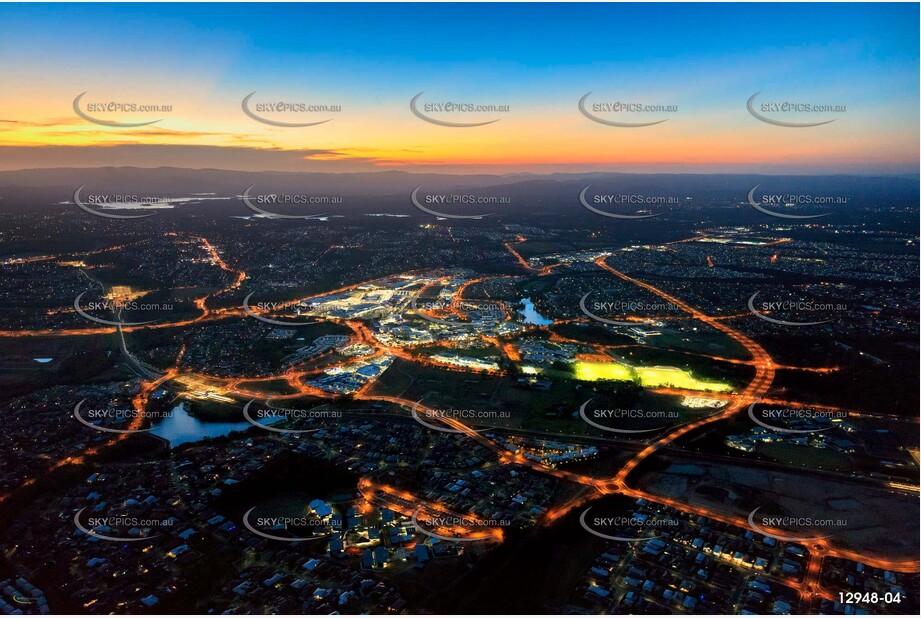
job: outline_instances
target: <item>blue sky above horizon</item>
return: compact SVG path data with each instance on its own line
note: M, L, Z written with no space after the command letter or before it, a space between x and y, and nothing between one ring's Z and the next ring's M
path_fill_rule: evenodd
M0 169L27 167L41 156L53 162L119 160L131 145L131 163L233 166L234 155L244 167L329 170L390 169L496 171L726 171L902 172L918 170L919 35L918 4L662 4L60 4L0 5L0 147ZM169 102L176 109L157 125L128 132L80 122L71 112L72 99L83 90L105 99ZM290 131L258 125L239 112L241 97L254 90L271 98L342 104L342 114L326 125ZM512 110L498 124L466 130L446 129L421 122L408 112L408 99L422 90L435 99L508 104ZM599 99L674 104L680 109L661 126L622 130L595 124L579 115L575 101L591 90ZM835 123L820 127L790 130L758 122L745 111L745 101L758 90L766 100L793 100L847 105Z

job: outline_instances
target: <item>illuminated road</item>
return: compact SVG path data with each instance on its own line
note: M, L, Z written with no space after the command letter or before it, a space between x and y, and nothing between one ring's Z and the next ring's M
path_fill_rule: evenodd
M528 270L536 273L542 277L551 273L554 269L562 264L556 264L545 266L541 268L534 267L515 250L511 242L504 243L505 248L513 255L521 266ZM527 239L522 236L518 236L517 241L519 243L524 243Z
M758 343L726 323L729 316L709 316L655 286L633 278L608 265L604 256L594 261L599 267L623 280L660 297L687 314L687 319L697 320L726 335L744 347L751 358L746 360L711 357L715 360L751 366L755 375L741 392L729 395L709 394L705 396L727 401L725 408L710 416L677 427L648 444L626 462L612 478L596 478L555 468L510 451L456 419L441 416L433 419L496 453L499 465L516 465L581 486L585 490L570 500L549 510L543 523L548 524L607 493L637 498L747 529L749 524L744 518L654 495L628 485L629 475L643 462L658 451L671 446L682 437L705 426L730 418L754 402L776 405L808 405L766 398L778 369L829 372L837 368L807 368L778 366ZM304 384L303 380L335 366L307 371L291 368L278 375L248 378L226 378L179 371L178 365L158 376L130 355L124 343L124 333L138 328L168 328L244 315L242 308L211 310L206 304L210 297L238 288L246 278L245 273L231 268L207 239L196 237L213 264L235 276L229 286L194 301L201 314L193 319L170 323L159 323L119 330L121 348L133 369L146 377L133 401L136 410L144 410L153 391L171 381L184 389L215 390L223 396L238 398L267 398L266 393L245 388L244 384L284 380L294 392L270 396L278 400L312 396L330 400L341 397ZM798 589L807 601L819 597L831 598L831 593L819 585L821 563L827 557L839 557L883 569L903 572L918 571L918 559L896 560L885 557L835 548L822 541L808 545L809 559L803 584L784 580L785 584ZM443 517L475 519L474 515L453 513L441 505L424 500L406 491L377 483L366 476L359 481L359 491L367 501L407 515L417 514L428 519ZM330 320L345 324L354 332L354 340L370 346L376 354L386 354L429 365L442 365L414 355L403 348L388 346L379 341L367 325L357 320ZM457 527L438 528L437 533L492 542L502 542L502 528L472 528ZM0 336L60 336L115 333L116 327L79 329L0 332ZM409 410L415 405L422 411L432 411L425 406L400 397L370 395L367 391L374 382L370 380L364 389L353 395L355 399L390 402ZM52 463L49 470L84 462L86 458L125 438L129 434L120 434L104 444ZM511 242L506 247L524 268L541 276L550 274L557 265L533 268L513 247ZM513 362L521 359L514 346L497 338L480 337L498 347ZM700 392L663 388L652 391L672 395L699 396ZM464 291L472 284L492 277L482 277L465 282L454 296L456 301L462 300ZM353 289L374 282L361 282L317 295L324 296ZM144 416L139 414L132 421L130 429L143 426ZM770 532L780 535L792 532L765 527ZM35 478L26 481L21 488L34 484ZM848 411L855 415L888 417ZM837 409L827 406L812 405L820 409ZM566 340L557 334L550 339ZM448 366L452 370L465 371L461 368ZM625 346L599 346L606 349Z
M436 521L426 525L426 530L433 533L466 541L502 542L504 534L500 527L463 525L462 522L484 521L474 514L459 514L440 504L423 500L407 491L374 482L367 477L359 480L358 489L364 499L370 504L389 509L406 516L418 516L421 525L434 520ZM438 519L446 519L456 523L438 523Z
M725 410L706 418L679 427L649 445L628 461L609 483L593 479L587 484L605 493L618 493L635 498L641 498L686 512L690 512L747 529L749 524L745 519L722 514L713 510L650 494L627 486L627 477L643 461L657 451L671 444L681 437L704 426L731 417L751 403L762 400L772 384L777 367L767 352L752 339L724 323L723 319L707 315L654 286L631 277L609 266L604 256L594 262L602 268L618 277L660 297L686 312L692 317L722 332L742 345L751 357L750 365L755 368L755 377L741 393L732 397ZM803 590L809 599L820 595L835 600L818 582L821 562L825 557L840 557L879 568L905 572L918 571L919 559L894 560L875 555L833 548L824 542L810 546L810 564L802 586L790 581L791 586ZM587 502L590 498L583 496L562 505L548 512L547 519L553 521ZM766 528L770 532L781 535L790 532Z
M613 482L614 487L625 488L627 476L645 459L661 448L670 444L682 436L699 428L733 416L750 403L760 400L768 391L773 381L775 373L774 363L766 351L753 340L726 324L694 308L673 296L651 285L633 278L609 266L606 262L606 258L602 257L595 262L598 266L622 279L658 296L691 315L696 319L722 332L743 346L750 354L755 372L754 378L738 397L719 413L679 427L651 444L630 460L616 475Z

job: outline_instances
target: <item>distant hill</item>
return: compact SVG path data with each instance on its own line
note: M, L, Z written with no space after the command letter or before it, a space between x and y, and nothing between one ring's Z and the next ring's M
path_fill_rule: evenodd
M105 167L101 168L49 168L0 172L0 208L26 203L51 204L71 199L75 188L85 185L88 192L173 197L210 193L220 196L238 197L249 185L255 185L254 194L287 193L356 197L354 207L372 212L384 204L405 204L412 190L421 185L424 191L463 191L481 195L498 195L510 197L513 203L551 206L559 202L571 204L586 185L593 185L592 191L703 199L713 202L723 200L741 203L754 185L761 185L759 193L786 193L831 196L848 195L855 204L919 204L918 177L833 175L811 176L736 174L645 174L627 173L460 175L392 171L348 173L250 172L213 169Z

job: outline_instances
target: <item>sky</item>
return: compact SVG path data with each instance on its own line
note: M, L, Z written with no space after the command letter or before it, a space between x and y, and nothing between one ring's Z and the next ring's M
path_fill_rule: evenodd
M128 4L0 5L0 169L126 165L257 170L342 172L388 170L465 173L628 171L632 172L917 174L919 166L919 8L917 4ZM275 101L340 107L339 111L274 112L260 106ZM441 112L425 106L445 102L504 107L499 111ZM760 105L785 102L831 105L832 112L788 112ZM171 106L160 112L107 111L109 102ZM834 122L812 127L786 127L756 119L745 106L756 92L755 111L770 120L799 123ZM597 105L616 102L666 107L664 111L609 111ZM329 122L299 127L281 127L251 118L242 109L243 98L254 91L248 106L259 118L285 123ZM589 92L583 107L598 119L622 123L666 122L642 127L609 126L581 114L578 103ZM96 120L120 123L159 122L137 127L107 126L79 117L73 99L86 92L76 107ZM499 121L474 127L446 127L436 122L476 123ZM412 113L409 102L421 92L416 108L434 123Z

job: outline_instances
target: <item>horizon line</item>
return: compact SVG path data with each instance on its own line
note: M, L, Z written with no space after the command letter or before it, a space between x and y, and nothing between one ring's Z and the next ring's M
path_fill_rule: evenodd
M0 169L0 174L10 174L26 172L85 170L175 170L209 172L226 172L246 174L323 175L380 175L384 174L470 176L514 177L531 176L535 177L564 176L611 175L664 176L753 176L774 177L778 176L801 177L911 178L921 178L921 171L856 173L852 172L796 173L789 172L781 173L723 171L716 172L612 171L559 171L537 172L532 171L512 172L487 172L409 171L401 169L336 171L298 171L273 169L249 170L234 168L204 167L186 167L165 165L151 166L125 165L121 166L105 165L101 166L59 166Z

